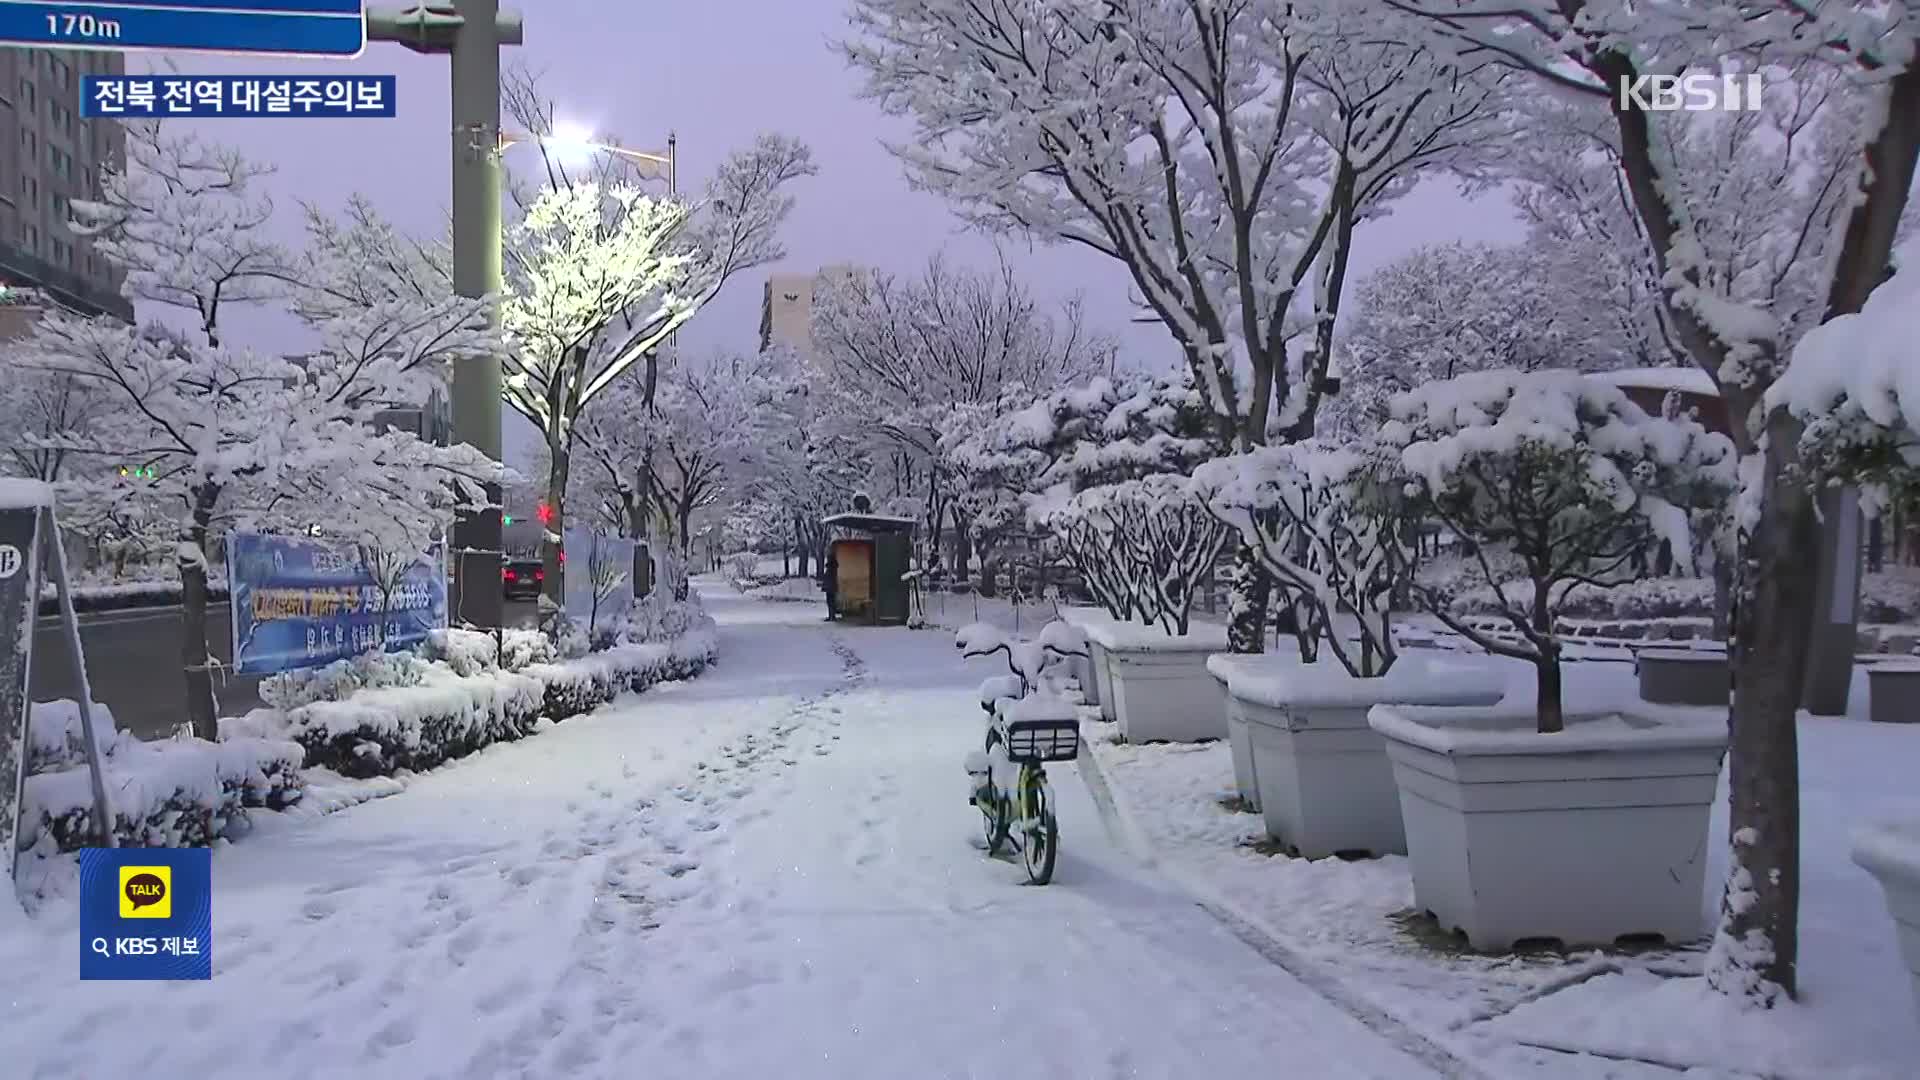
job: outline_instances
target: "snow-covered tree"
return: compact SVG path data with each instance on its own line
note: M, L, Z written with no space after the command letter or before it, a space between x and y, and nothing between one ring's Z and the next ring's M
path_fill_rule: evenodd
M1359 284L1339 349L1340 391L1322 412L1322 429L1338 437L1360 437L1386 418L1387 401L1402 391L1476 370L1603 369L1620 366L1610 341L1579 312L1580 297L1568 294L1553 247L1543 243L1508 245L1450 243L1423 247L1367 276Z
M1605 588L1634 578L1631 562L1654 542L1667 541L1678 558L1691 551L1691 510L1728 502L1736 487L1737 460L1731 441L1689 420L1648 416L1618 389L1569 371L1521 373L1488 371L1423 386L1397 396L1378 439L1398 456L1413 497L1413 508L1480 546L1497 545L1510 551L1525 571L1524 588L1512 588L1483 552L1478 561L1484 585L1494 592L1496 613L1519 635L1515 644L1482 632L1457 613L1445 588L1415 579L1411 589L1421 605L1456 632L1492 653L1530 661L1537 669L1537 728L1545 734L1564 730L1556 617L1575 588Z
M885 493L913 500L931 545L954 514L955 566L963 569L970 560L969 523L956 501L965 487L939 452L942 433L997 401L1010 385L1042 393L1111 369L1116 345L1085 327L1078 298L1065 302L1058 320L1049 315L1003 261L995 274L953 267L936 254L915 279L875 271L822 275L816 280L811 321L813 360L827 389L850 415L864 417L876 439L875 453L893 473Z
M1271 424L1303 436L1312 429L1353 225L1401 192L1419 170L1453 164L1499 115L1483 61L1446 61L1397 43L1379 20L1354 21L1334 2L1218 4L1192 0L1114 0L1096 6L1061 0L984 7L961 0L856 0L851 18L859 36L841 46L883 108L916 119L915 139L894 148L915 183L943 195L975 223L1085 247L1115 259L1175 339L1226 447L1265 443ZM1229 643L1236 652L1261 650L1267 581L1243 549L1235 579ZM1314 329L1313 371L1286 348L1292 336Z
M645 404L645 389L633 374L593 405L584 418L579 439L602 501L619 508L631 531L645 525L642 508L650 506L684 558L690 551L694 515L716 505L729 488L744 498L763 477L763 467L784 434L785 409L796 388L796 372L776 354L721 357L701 367L684 362L661 378L650 411Z
M1401 540L1409 515L1398 461L1377 442L1358 440L1350 447L1307 442L1264 448L1207 462L1195 472L1191 484L1196 497L1255 549L1264 568L1287 589L1305 615L1295 628L1304 660L1314 660L1323 641L1349 673L1359 677L1384 676L1398 657L1391 631L1391 612L1396 586L1404 582L1411 564ZM1344 610L1356 616L1359 650L1351 650L1343 634L1334 632L1334 614Z
M182 664L187 677L189 719L201 737L216 738L206 637L207 555L212 538L228 529L305 531L353 520L370 529L390 520L440 517L451 476L496 483L499 469L467 448L412 448L403 462L393 458L395 439L371 437L365 426L380 407L419 399L449 357L491 346L481 303L334 303L301 290L298 303L323 345L299 360L265 355L226 342L219 317L231 305L282 296L303 275L315 288L378 272L343 249L317 243L304 266L263 235L273 209L255 186L263 172L233 152L163 130L157 123L129 123L126 170L108 170L99 202L75 202L76 230L93 238L99 251L125 269L129 296L185 312L190 328L152 323L136 326L54 312L45 319L17 362L96 385L122 402L127 422L61 435L68 449L96 461L137 464L136 477L111 481L126 495L174 506L180 523L175 552L183 588Z
M1818 506L1799 459L1803 421L1765 398L1791 352L1792 334L1858 310L1882 278L1909 206L1920 148L1920 66L1915 62L1920 10L1912 0L1867 5L1843 0L1531 0L1499 4L1478 0L1379 0L1423 21L1422 38L1437 52L1490 57L1524 75L1541 91L1583 101L1612 120L1608 141L1646 240L1674 343L1714 380L1730 408L1746 486L1730 749L1732 861L1707 981L1723 991L1768 1004L1797 988L1799 827L1796 714L1801 703L1816 601ZM1649 109L1623 90L1650 76L1691 71L1762 74L1760 118ZM1701 168L1686 152L1692 132L1762 122L1772 130L1745 143L1778 182L1761 195L1749 178ZM1783 214L1804 226L1785 233L1770 225L1756 257L1714 240L1748 234L1742 216ZM1812 112L1831 133L1784 137L1803 108L1801 86L1829 97ZM1807 319L1761 305L1807 296ZM1837 160L1841 167L1822 176L1820 160ZM1815 74L1823 66L1839 77L1829 85ZM1837 159L1820 150L1829 138Z
M1007 512L1017 505L1026 524L1048 536L1096 598L1117 618L1157 623L1184 633L1195 588L1210 570L1228 534L1185 489L1184 477L1219 450L1202 395L1184 382L1136 376L1098 377L1084 385L1063 388L997 418L951 444L948 456L983 496L982 504Z

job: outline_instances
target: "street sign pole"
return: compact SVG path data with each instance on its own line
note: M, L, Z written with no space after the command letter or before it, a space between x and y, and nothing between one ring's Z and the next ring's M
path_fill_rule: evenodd
M456 292L470 298L499 295L502 282L501 223L500 48L524 41L520 14L500 11L499 0L457 0L450 4L412 7L403 11L370 10L366 16L367 40L396 42L422 54L449 54L452 79L452 191L454 283ZM503 537L500 510L460 515L454 527L458 620L486 629L502 626L505 602L500 583ZM472 445L495 460L502 460L502 378L500 358L492 353L463 358L455 363L452 392L454 440ZM489 486L489 503L500 503L499 487ZM489 312L492 324L498 326L497 303Z

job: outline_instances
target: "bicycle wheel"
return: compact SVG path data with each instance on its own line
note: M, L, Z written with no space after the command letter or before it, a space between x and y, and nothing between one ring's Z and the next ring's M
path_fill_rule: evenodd
M1031 884L1045 885L1050 882L1056 865L1058 844L1058 825L1050 800L1050 789L1043 771L1035 765L1022 769L1022 786L1024 817L1028 821L1022 847L1023 859Z
M1007 844L1011 827L1011 799L994 785L990 773L983 793L976 796L976 803L983 817L983 828L987 853L991 856L997 856ZM990 731L987 740L989 754L997 740L997 733Z

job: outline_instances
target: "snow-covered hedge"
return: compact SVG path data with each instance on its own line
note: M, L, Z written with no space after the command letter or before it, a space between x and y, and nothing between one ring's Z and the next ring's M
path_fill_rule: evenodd
M283 809L299 801L304 792L302 747L286 740L241 736L213 743L187 737L147 743L115 730L109 709L96 703L92 714L103 756L103 777L113 812L116 843L124 847L204 846L225 832L249 808ZM93 824L93 798L78 704L66 700L34 704L30 717L28 761L22 812L21 850L71 851L98 843Z
M282 705L248 715L246 731L276 731L305 749L308 762L356 778L429 769L497 742L516 740L533 732L541 719L559 721L588 712L622 693L698 674L715 656L716 638L709 618L698 622L679 605L681 612L670 621L687 629L673 640L625 644L578 658L527 663L517 672L486 665L493 651L465 647L474 643L455 637L444 646L456 659L435 662L412 656L376 658L360 666L339 663L331 676L310 680L300 696L281 689ZM508 652L517 658L536 651L526 644Z

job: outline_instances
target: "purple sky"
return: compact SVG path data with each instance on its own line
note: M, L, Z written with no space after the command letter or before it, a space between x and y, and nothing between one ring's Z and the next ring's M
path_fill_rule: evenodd
M694 191L724 155L766 129L796 135L812 146L821 172L797 186L798 204L783 236L790 256L777 270L804 271L826 264L849 262L909 272L942 248L957 262L991 265L991 242L962 230L938 198L908 190L898 164L880 144L905 130L856 97L857 79L827 47L844 29L843 0L795 0L782 4L652 4L631 6L598 0L521 0L527 43L510 51L539 71L563 118L643 149L662 147L669 129L679 134L681 188ZM295 238L299 200L337 206L353 189L366 193L400 226L423 234L442 229L449 200L448 75L445 57L421 57L393 44L376 44L355 61L291 61L219 56L174 56L182 70L234 74L321 71L397 74L399 83L397 120L196 120L207 137L230 143L279 168L271 184L289 240ZM1173 360L1169 340L1158 326L1129 327L1126 280L1115 264L1093 253L1005 241L1009 259L1038 294L1053 298L1083 291L1095 324L1123 334L1131 365L1158 368ZM1404 199L1391 217L1361 230L1353 264L1355 278L1421 244L1458 239L1517 240L1520 230L1500 197L1465 203L1447 182L1435 182ZM683 349L756 348L762 273L740 277L681 334ZM295 351L304 341L285 319L254 313L233 327L257 347ZM525 167L533 150L509 150L508 165Z

